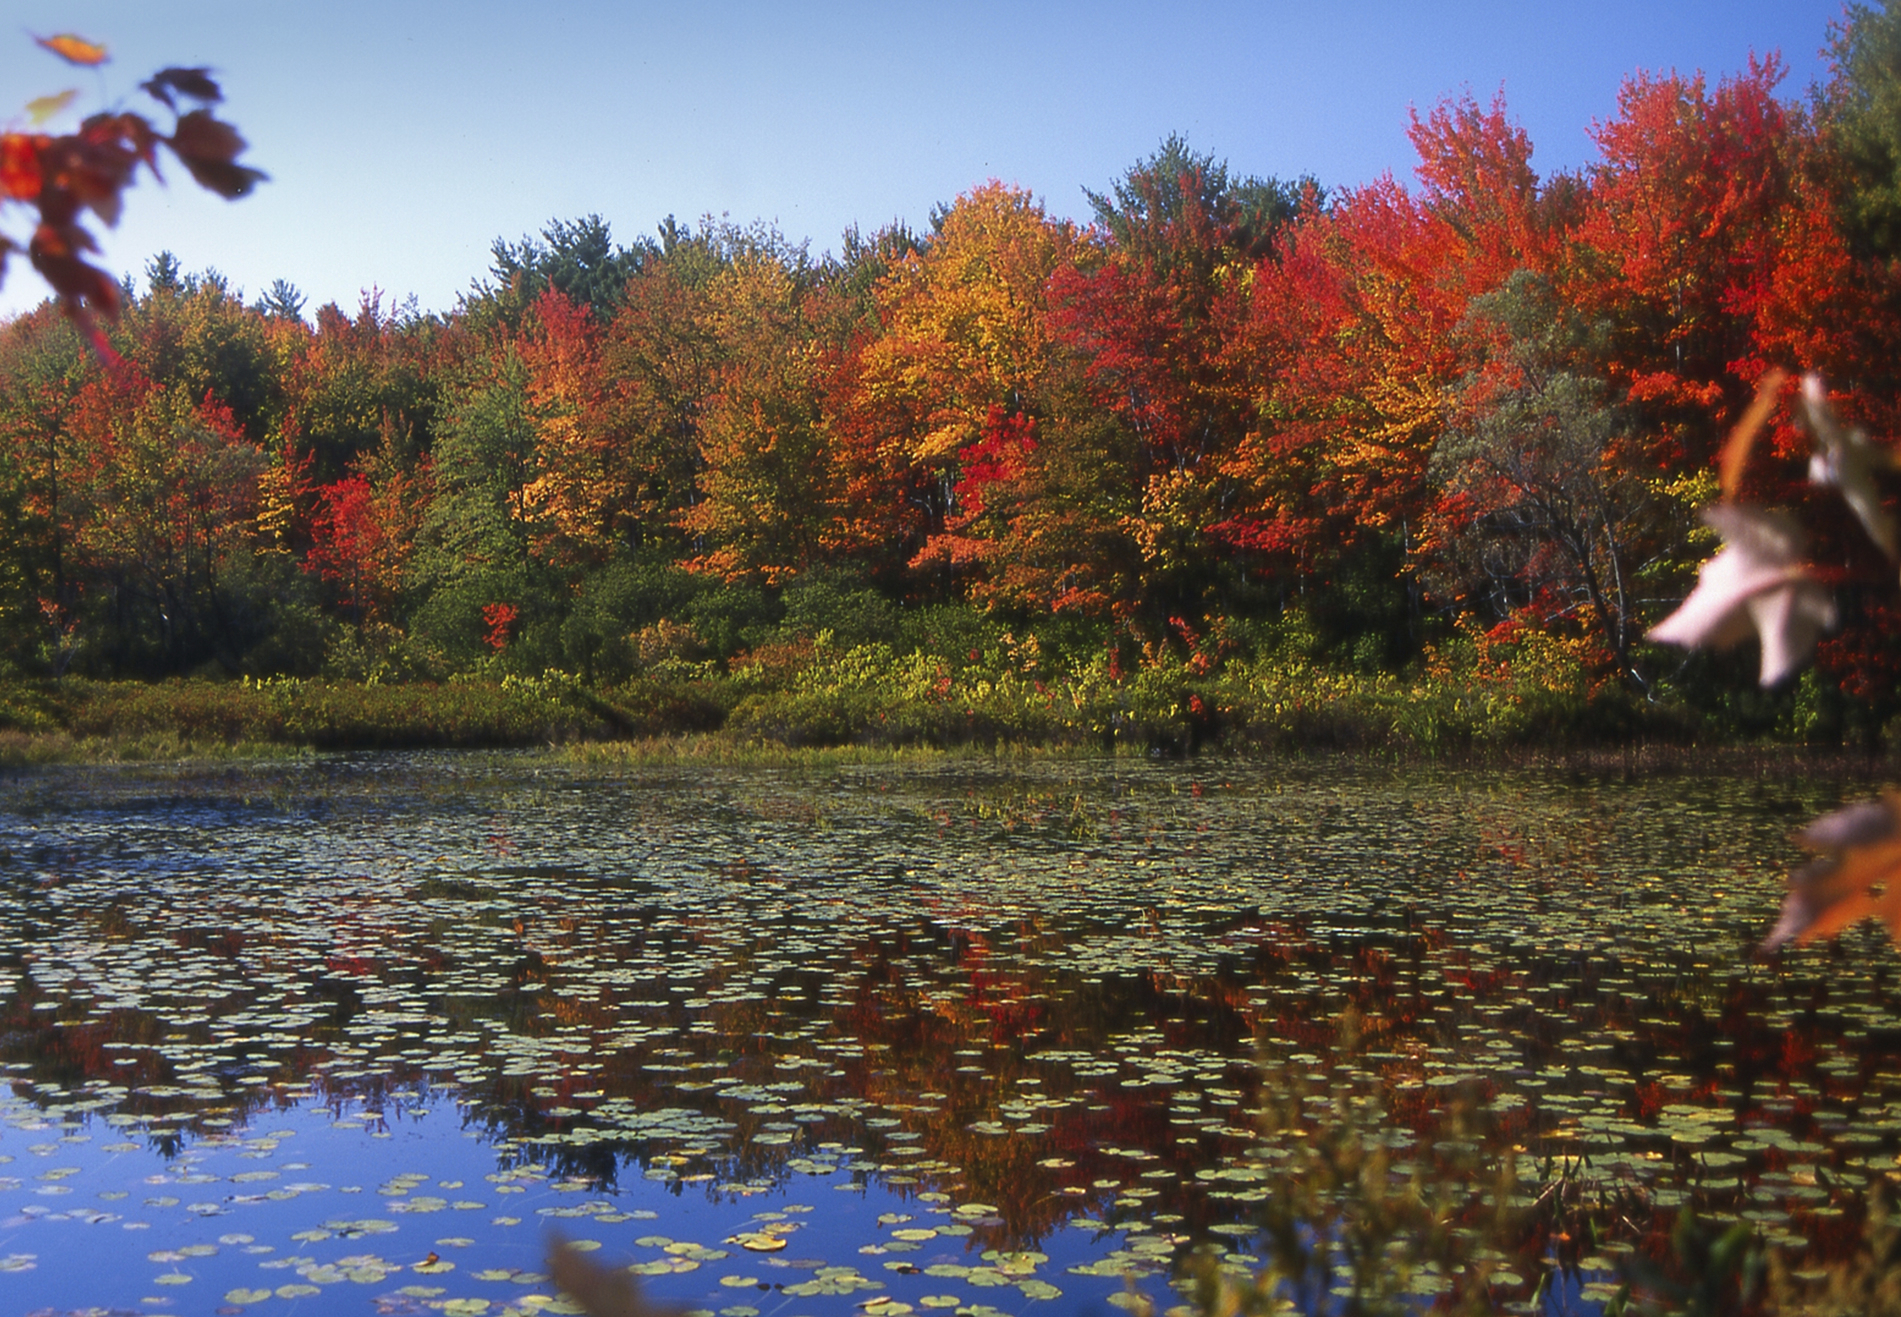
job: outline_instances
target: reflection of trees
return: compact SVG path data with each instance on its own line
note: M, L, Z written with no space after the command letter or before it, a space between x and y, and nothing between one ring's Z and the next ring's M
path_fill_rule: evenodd
M1600 1117L1640 1131L1621 1136L1656 1156L1648 1179L1619 1171L1585 1194L1575 1179L1521 1235L1527 1258L1573 1246L1558 1236L1613 1201L1635 1244L1655 1244L1675 1218L1675 1192L1704 1210L1734 1212L1798 1163L1776 1144L1751 1153L1724 1188L1671 1133L1674 1107L1725 1108L1739 1130L1770 1130L1829 1147L1814 1163L1833 1175L1852 1155L1824 1107L1873 1103L1901 1055L1901 1036L1870 1024L1892 989L1876 975L1793 978L1712 968L1704 949L1612 955L1479 948L1427 925L1348 935L1234 919L1220 926L1228 953L1208 971L1099 972L1070 958L1063 928L965 903L901 925L853 915L805 961L778 953L784 891L759 872L755 922L673 919L647 897L620 909L611 931L552 902L479 915L493 935L479 944L494 992L474 993L452 977L468 965L403 919L400 894L339 907L353 946L309 971L298 998L313 1012L296 1048L271 1050L261 1029L224 1023L263 1000L245 966L276 951L263 934L210 933L192 920L161 934L226 968L210 1021L178 1030L150 1010L89 1011L79 985L60 997L30 976L0 1011L1 1051L43 1106L86 1090L131 1115L179 1117L143 1131L158 1152L176 1154L214 1114L241 1124L275 1108L317 1101L395 1113L409 1089L424 1103L454 1093L506 1168L531 1165L611 1191L631 1176L662 1172L672 1193L720 1193L727 1184L796 1184L820 1143L839 1145L822 1163L906 1197L940 1192L998 1209L969 1221L973 1249L1033 1245L1073 1215L1158 1221L1191 1236L1257 1211L1263 1191L1246 1173L1261 1090L1247 1059L1268 1042L1288 1073L1341 1075L1378 1101L1389 1127L1424 1148L1449 1135L1450 1098L1540 1094L1471 1125L1484 1148L1569 1157L1603 1145ZM482 1083L440 1085L440 1054L479 1033L550 1043L513 1076L490 1055ZM1858 1200L1835 1191L1792 1207L1817 1259L1858 1238ZM656 957L696 965L688 996L586 977L582 964ZM408 988L415 1048L395 1034L381 1056L349 1031L392 985ZM614 1125L613 1111L674 1109L731 1124L717 1132L646 1134ZM76 926L96 941L154 936L123 903L85 913ZM183 1038L208 1064L193 1081L166 1050ZM1574 1071L1586 1062L1631 1076L1627 1086ZM1868 1156L1892 1157L1898 1137L1883 1127ZM791 1125L789 1143L761 1142L768 1125ZM1340 1018L1356 1020L1354 1047L1337 1037ZM1233 1179L1197 1179L1211 1168L1243 1172ZM1484 844L1519 846L1504 832Z

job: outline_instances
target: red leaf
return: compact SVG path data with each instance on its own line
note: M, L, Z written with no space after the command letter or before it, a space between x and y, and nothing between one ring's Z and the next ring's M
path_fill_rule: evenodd
M201 67L191 68L171 67L161 71L139 86L169 108L175 109L174 92L206 104L222 101L222 92L218 85L209 75L209 69Z
M51 140L47 137L8 133L0 136L0 199L28 201L36 200L40 194L42 178L40 151Z
M1808 848L1822 852L1822 857L1791 874L1781 919L1762 947L1766 952L1792 939L1800 943L1833 936L1869 916L1884 921L1898 942L1901 938L1901 844L1896 807L1901 798L1892 792L1883 800L1847 807L1816 820L1797 838Z
M218 119L208 110L201 109L182 115L172 136L166 140L175 154L201 185L228 198L236 198L247 194L256 183L267 177L263 172L233 163L246 144L234 127Z
M51 139L41 148L42 194L39 198L43 221L56 224L69 222L80 208L92 208L109 226L115 224L121 210L123 192L142 156L136 136L139 130L150 130L137 116L96 116L83 124L79 133ZM128 134L136 135L132 143L126 141Z
M35 268L72 311L87 306L99 309L109 316L117 316L121 297L118 286L107 273L87 263L78 253L95 247L89 235L75 225L55 226L42 223L29 244L29 257Z

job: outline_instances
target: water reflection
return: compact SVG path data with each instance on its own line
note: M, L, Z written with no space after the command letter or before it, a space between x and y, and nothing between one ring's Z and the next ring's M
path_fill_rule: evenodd
M1826 784L1679 779L1657 785L1344 767L1049 765L1022 770L605 772L524 755L350 757L252 770L52 770L0 779L0 900L10 1156L36 1137L74 1156L65 1181L0 1180L0 1212L76 1182L113 1186L115 1157L141 1180L203 1157L276 1156L271 1122L291 1118L324 1174L217 1172L217 1191L143 1193L139 1204L199 1242L124 1251L129 1270L227 1234L186 1218L265 1208L284 1231L220 1249L312 1247L296 1281L231 1283L226 1306L244 1308L297 1284L344 1301L470 1312L548 1309L552 1292L404 1294L424 1260L361 1248L330 1259L318 1243L373 1237L337 1204L338 1166L379 1136L455 1148L454 1163L406 1181L359 1177L397 1215L470 1217L463 1271L536 1277L535 1245L499 1221L584 1220L614 1257L712 1313L747 1307L697 1273L753 1259L810 1262L807 1280L751 1278L800 1299L982 1309L985 1290L1078 1310L1126 1298L1123 1276L1160 1277L1198 1246L1244 1267L1255 1226L1310 1121L1258 1128L1264 1104L1324 1115L1328 1095L1363 1095L1402 1177L1458 1111L1491 1158L1513 1164L1528 1209L1570 1168L1568 1207L1624 1223L1589 1249L1550 1212L1525 1218L1516 1256L1489 1277L1499 1297L1529 1294L1548 1265L1570 1269L1551 1302L1592 1299L1622 1250L1650 1247L1685 1202L1717 1220L1749 1220L1803 1268L1841 1254L1859 1237L1860 1183L1893 1167L1901 1133L1893 954L1873 936L1760 964L1748 952L1774 917L1789 822L1839 803ZM779 1205L805 1185L850 1188L889 1209L849 1220ZM84 1268L32 1258L44 1293L83 1307ZM123 1185L88 1189L95 1225L131 1225ZM516 1192L554 1196L562 1217L496 1211ZM697 1235L673 1227L688 1203L720 1205Z

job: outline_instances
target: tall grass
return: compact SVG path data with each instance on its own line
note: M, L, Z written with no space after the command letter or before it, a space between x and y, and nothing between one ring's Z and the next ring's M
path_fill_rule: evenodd
M1124 670L1106 650L1066 663L1010 639L953 656L877 642L845 645L823 630L814 639L763 647L727 665L667 658L617 686L591 688L562 672L399 684L321 680L98 682L76 680L0 683L0 761L225 754L279 747L333 749L628 744L632 749L587 751L588 756L725 758L814 749L904 749L1165 754L1343 749L1435 755L1471 749L1693 739L1697 726L1678 709L1641 703L1617 689L1594 686L1577 656L1536 633L1506 647L1480 636L1401 675L1344 671L1289 647L1214 663L1199 654L1152 653Z

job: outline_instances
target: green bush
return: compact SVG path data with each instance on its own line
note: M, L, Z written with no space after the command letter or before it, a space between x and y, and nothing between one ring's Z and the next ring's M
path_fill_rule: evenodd
M782 686L769 684L770 677L749 678L759 687L737 702L728 726L738 734L795 745L995 743L1004 740L1038 743L1073 737L1077 726L1058 698L1033 679L1000 664L965 663L960 669L945 659L917 649L902 655L885 643L839 647L828 632L821 632L806 663ZM742 671L738 680L747 681L751 669Z

